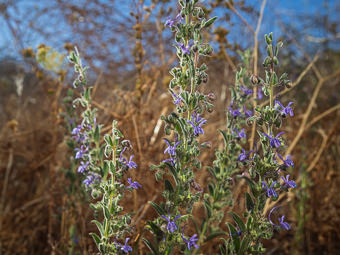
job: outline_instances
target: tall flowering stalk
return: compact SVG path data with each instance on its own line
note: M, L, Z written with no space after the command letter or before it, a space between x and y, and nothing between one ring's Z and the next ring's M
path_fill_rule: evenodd
M194 204L201 198L202 190L195 180L194 170L201 168L201 163L198 158L201 147L206 147L207 143L200 144L198 138L204 134L204 127L207 122L202 115L206 111L211 112L214 106L209 102L215 97L211 95L205 95L199 92L199 87L208 82L208 76L206 72L207 66L203 63L199 64L200 56L210 56L213 48L208 44L203 42L201 33L203 29L207 28L217 19L215 17L206 21L203 9L196 6L198 0L179 0L180 11L174 18L170 18L165 23L175 34L175 46L179 60L179 66L172 68L170 72L173 77L169 85L169 92L174 101L175 111L166 117L162 116L165 126L165 133L173 136L164 140L166 147L164 153L167 157L158 165L152 167L156 171L156 178L159 182L164 177L164 189L163 195L166 201L159 204L151 203L160 216L156 220L150 221L148 227L155 237L152 241L144 239L145 243L153 254L169 254L180 251L187 252L198 248L197 243L197 234L188 235L185 228L191 215Z
M261 240L271 238L274 229L282 229L289 230L290 226L285 220L285 215L277 216L277 207L272 208L269 215L264 215L264 208L266 203L277 200L281 193L297 187L294 181L289 179L289 175L282 173L295 166L290 155L283 157L286 145L283 138L285 133L279 130L285 118L294 115L290 101L286 106L277 99L274 94L275 88L281 86L289 86L290 82L286 73L282 74L279 79L273 67L279 64L278 57L279 50L282 46L282 42L278 42L274 50L272 44L273 38L271 33L265 36L267 47L267 56L263 63L266 75L265 79L252 75L247 75L243 68L236 76L236 86L232 90L232 102L228 110L228 119L227 130L223 134L225 142L225 150L220 154L212 172L215 177L221 170L221 159L226 158L226 166L230 173L236 170L239 174L232 177L233 181L237 177L246 179L250 192L245 193L246 210L241 217L234 212L230 213L235 224L227 223L230 238L224 240L224 245L220 246L222 254L250 254L261 253L265 251ZM254 150L248 151L240 136L233 129L239 130L244 127L244 123L254 124L256 119L257 126L258 141L254 146ZM250 86L261 86L259 91L263 92L264 96L269 97L269 104L263 107L257 106L256 109L247 110L252 100ZM229 160L231 154L239 153L237 159ZM257 100L262 100L262 93L256 96ZM212 188L210 194L214 195L217 190Z
M204 219L200 225L197 244L200 246L207 242L211 242L211 239L228 234L219 226L225 214L226 208L232 206L233 202L232 197L232 190L236 182L234 177L240 172L240 168L243 168L244 164L253 156L252 153L246 150L247 139L246 126L247 119L253 115L253 111L250 109L251 105L250 101L252 97L252 93L250 81L250 77L247 72L249 61L250 63L250 51L246 51L241 54L243 64L238 72L237 70L235 81L235 86L231 88L232 99L230 104L227 108L227 124L225 130L219 130L222 135L224 141L224 145L221 150L216 150L216 157L212 167L207 167L212 177L208 186L207 192L204 196L204 203L206 210L206 214ZM231 213L234 218L236 214Z
M91 107L91 87L87 86L86 73L86 69L82 65L78 51L70 52L68 59L74 66L75 71L79 75L72 85L75 87L81 87L82 91L81 96L73 101L75 106L80 104L84 109L81 115L82 121L72 131L72 135L78 146L75 150L75 159L78 160L78 172L84 176L83 184L97 202L91 204L97 215L103 216L92 221L97 226L99 233L91 233L100 253L103 254L110 254L127 253L132 251L127 235L131 234L132 228L128 225L131 221L130 214L122 214L123 209L119 204L126 190L138 189L142 186L129 178L124 182L124 177L128 170L138 166L133 161L133 154L129 158L126 154L132 149L131 143L127 140L123 140L123 135L117 128L117 122L114 120L112 124L112 135L105 134L102 142L101 135L101 129L102 125L98 124L96 118L96 110Z

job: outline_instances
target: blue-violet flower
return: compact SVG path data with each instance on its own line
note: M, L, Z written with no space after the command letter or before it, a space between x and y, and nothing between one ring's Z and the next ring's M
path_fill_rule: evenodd
M166 139L162 139L166 142L166 144L169 146L165 149L164 154L167 153L172 156L175 156L176 154L176 148L178 145L179 143L180 145L181 141L177 141L177 143L175 140L175 143L172 147L170 144Z
M290 182L289 180L289 176L291 175L287 175L285 179L282 175L281 177L284 182L285 182L285 186L287 186L289 188L296 188L297 186L295 182L296 181L291 180Z
M191 249L191 247L199 248L199 246L195 243L198 241L197 234L195 234L188 240L185 238L183 234L182 233L182 238L185 243L187 244L187 247L190 251Z
M136 168L137 166L138 165L134 162L132 160L134 156L135 155L131 155L129 159L129 161L127 161L127 159L121 155L125 152L125 151L127 147L124 147L120 154L120 156L119 161L124 165L129 168Z
M276 183L276 181L275 181L271 184L270 189L264 181L262 181L262 185L263 189L267 192L267 197L271 197L272 196L276 198L277 196L277 194L274 188L274 186Z
M243 105L243 111L246 117L251 117L253 114L254 113L250 110L246 110L245 105Z
M117 249L120 248L123 252L127 253L133 250L132 249L128 244L127 246L127 242L128 242L130 238L126 238L125 243L124 245L121 244L116 242L115 240L115 245Z
M264 135L268 138L269 138L269 142L271 147L273 148L277 148L281 146L281 143L279 139L277 138L285 132L279 132L281 133L277 134L274 138L270 132L270 135L269 135L265 133L261 133Z
M244 92L246 94L244 95L249 95L253 94L253 91L250 89L246 87L242 86L240 86L240 90Z
M169 26L171 28L174 26L177 21L181 22L182 18L180 12L174 19L168 18L169 19L165 22L165 26Z
M242 138L246 139L246 135L244 127L242 130L238 131L237 127L236 129L235 127L233 132L232 130L233 135L234 135L238 138L242 139ZM235 130L236 134L234 132Z
M165 215L162 215L160 216L167 220L168 224L167 225L167 230L172 233L176 231L177 230L177 226L175 222L180 216L181 218L181 215L176 216L172 221L171 218L170 213L167 218Z
M204 134L204 131L201 126L207 122L208 121L204 119L199 117L199 114L196 115L195 111L191 116L192 117L192 121L187 121L187 123L191 124L193 128L194 132L194 135L198 136L200 134Z
M285 229L288 230L290 229L290 225L288 223L284 222L285 217L284 215L279 218L279 221L280 225L278 225L272 222L271 217L272 212L277 208L279 207L273 207L270 212L268 216L269 222L274 226L280 226Z
M241 147L242 153L238 156L237 161L241 161L241 162L247 159L249 155L249 154L253 152L253 150L250 151L246 154L245 150L242 148Z
M83 157L84 157L84 156L88 151L88 147L84 148L84 145L81 145L81 148L75 148L76 154L75 159L79 159Z
M142 187L142 185L141 185L137 182L133 182L132 183L131 178L127 178L129 179L127 180L129 184L130 185L125 188L130 188L137 189Z
M288 115L290 115L292 118L294 115L292 108L289 106L294 103L293 102L289 102L287 106L285 107L277 100L275 100L275 109L279 112L285 116Z
M291 159L291 155L287 155L286 158L286 160L284 160L282 156L278 153L277 154L279 157L283 162L285 166L289 167L291 167L289 166L294 167L294 163Z
M85 164L82 160L81 162L81 165L79 166L77 171L80 173L84 173L86 170L89 164L88 160Z

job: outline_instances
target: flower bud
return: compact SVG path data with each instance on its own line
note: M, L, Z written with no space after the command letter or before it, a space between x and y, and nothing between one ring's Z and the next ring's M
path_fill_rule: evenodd
M259 83L259 77L256 75L254 73L251 77L251 81L253 85L255 85Z
M192 49L192 50L195 54L198 50L198 46L196 45L194 45Z
M288 81L290 82L285 83L286 88L289 89L292 87L292 82Z
M210 56L211 54L212 56L213 51L212 47L208 47L210 48L207 48L206 53L206 55Z
M246 123L248 126L252 126L254 123L254 119L250 118L248 118L246 119Z
M208 107L207 105L207 110L210 114L211 113L214 111L214 106L213 105L209 105Z
M216 97L214 93L210 93L206 96L208 96L208 100L212 102L215 101Z

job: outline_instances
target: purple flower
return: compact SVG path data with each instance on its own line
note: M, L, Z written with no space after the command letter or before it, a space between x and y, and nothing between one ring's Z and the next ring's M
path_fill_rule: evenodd
M81 145L81 146L80 150L79 148L75 148L76 154L75 159L78 159L84 157L84 156L86 153L87 151L88 153L88 148L87 146L84 150L84 145Z
M262 90L262 86L258 88L257 93L257 99L260 100L263 98Z
M79 135L81 133L82 125L78 125L77 127L72 130L71 134L74 135Z
M87 187L91 184L93 184L98 180L99 180L98 176L96 176L92 173L90 173L85 177L87 178L83 181L83 185L84 183Z
M249 95L253 94L253 91L252 90L247 88L248 87L240 86L240 90L244 92L246 94L244 95Z
M283 162L285 166L289 167L291 167L289 166L294 167L294 163L291 159L291 155L287 155L286 158L286 160L284 160L282 156L278 153L277 154L279 157Z
M287 186L289 188L296 188L297 186L295 182L296 181L291 180L290 182L289 180L289 176L291 175L287 175L285 179L282 175L281 177L284 182L285 182L285 186Z
M193 44L191 41L188 46L183 45L185 44L179 43L177 44L179 45L181 49L183 54L185 55L189 55L191 53L190 50L190 49Z
M283 214L283 216L279 218L279 222L281 227L287 230L291 229L290 228L290 225L288 223L284 222L285 217Z
M88 160L85 164L82 160L81 162L81 165L79 166L77 171L80 173L84 173L86 170L89 164Z
M165 149L164 154L167 153L172 156L175 156L176 154L176 148L178 145L179 143L180 145L181 141L177 141L177 143L175 140L175 143L172 147L170 144L166 139L162 139L166 142L166 144L169 146Z
M208 121L204 119L199 117L199 114L196 115L195 111L191 116L192 117L192 121L188 121L186 122L192 125L194 131L194 135L198 136L200 134L204 134L204 131L201 126Z
M238 130L237 128L234 128L234 132L232 129L233 136L234 135L238 138L242 139L242 138L246 139L246 136L245 129L243 129L239 131ZM234 133L235 130L237 134Z
M277 148L281 146L281 143L279 139L277 138L285 132L280 132L280 133L275 136L277 137L273 137L271 133L269 134L271 135L269 135L265 133L261 133L264 135L268 138L269 138L270 146L273 148Z
M242 153L238 156L237 161L241 161L241 162L247 159L249 155L249 154L253 152L253 150L250 151L246 154L244 149L242 148L241 147Z
M80 143L80 142L84 141L86 136L81 132L83 128L83 127L82 123L81 125L79 125L75 128L73 129L71 133L76 142Z
M125 188L130 188L137 189L142 187L142 185L141 185L137 182L131 182L131 178L127 178L129 179L127 180L130 185Z
M274 186L276 183L276 181L275 181L271 184L270 189L264 181L262 181L262 187L267 193L267 197L271 197L272 196L276 198L277 196L277 194L273 187L274 187Z
M126 238L125 243L124 245L121 244L116 242L116 240L114 243L117 249L119 248L122 251L126 253L130 252L131 250L132 252L132 248L128 245L127 246L127 242L128 242L130 238Z
M171 91L170 92L172 95L174 99L174 104L177 105L183 100L181 96L179 94L178 96L174 93Z
M250 110L246 110L245 105L243 105L243 111L246 117L251 117L253 114L254 113Z
M172 221L171 218L170 213L167 218L165 215L162 215L160 216L167 220L168 224L167 225L167 230L172 233L176 231L177 230L177 226L175 222L180 216L181 218L181 215L176 216Z
M230 107L228 107L230 114L235 117L240 116L241 116L241 114L240 109L242 108L239 108L235 110L234 110ZM232 107L232 104L231 105Z
M173 165L175 165L175 159L173 158L168 158L170 159L166 159L162 161L162 162L166 163L164 162L169 162Z
M124 147L120 154L120 156L119 161L124 165L129 168L136 168L137 166L138 165L134 162L132 160L134 156L135 155L131 155L129 159L129 161L127 161L127 160L124 156L123 158L123 153L124 153L127 147Z
M179 23L181 22L182 18L180 12L174 19L168 18L169 19L165 22L165 26L169 26L171 28L174 26L177 21L179 21Z
M277 100L275 100L275 109L279 112L285 117L286 115L290 115L292 118L294 115L292 108L289 106L294 103L293 102L289 102L287 106L285 107Z
M271 217L272 212L277 208L279 207L273 207L270 212L268 216L269 222L274 226L280 226L285 229L288 230L290 229L290 225L288 223L284 222L285 217L284 215L279 218L279 221L280 225L278 225L272 222Z
M242 232L242 230L238 230L237 232L231 234L231 236L241 236Z
M194 234L188 241L184 236L182 232L182 238L183 240L187 245L188 250L191 250L191 247L199 248L199 246L195 243L198 241L197 234Z

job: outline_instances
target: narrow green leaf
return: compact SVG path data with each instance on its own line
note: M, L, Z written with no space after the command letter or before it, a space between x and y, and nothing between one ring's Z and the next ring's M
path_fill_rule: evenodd
M104 216L107 220L110 220L111 216L109 209L105 206L103 206L103 210Z
M210 19L205 22L202 23L202 28L206 28L213 24L216 20L217 18L217 16L214 17Z
M100 138L100 129L98 125L97 125L95 129L94 136L94 140L97 144L99 142Z
M212 211L210 203L206 200L204 203L207 215L208 218L211 218L212 214Z
M166 213L164 209L162 208L157 204L151 201L149 201L149 202L155 210L156 210L159 215L159 216L164 215L166 215Z
M245 193L246 199L246 207L248 211L252 211L254 208L254 204L253 200L248 192Z
M228 140L229 140L225 131L223 130L219 130L219 132L222 134L224 141L226 147L228 144Z
M227 233L223 231L215 231L217 232L213 232L208 235L204 241L205 242L209 241L219 236L223 236L227 235Z
M272 81L273 85L274 87L278 82L278 78L276 73L274 71L273 76L273 83Z
M249 245L249 240L247 236L246 236L242 239L240 247L238 254L241 255L245 254L246 251Z
M100 222L96 220L92 220L91 222L96 224L97 227L100 232L101 236L104 236L104 230L103 226Z
M175 192L174 191L173 187L170 181L166 179L164 180L165 190L166 190L170 192L171 193Z
M241 231L244 232L246 231L246 227L244 223L240 217L236 214L233 212L229 212L229 213L233 218L236 223Z
M144 243L149 249L152 253L152 254L156 255L160 255L159 254L157 250L152 243L148 240L144 238L142 238L142 239Z
M192 217L191 218L192 222L193 221L195 228L197 234L199 235L201 232L198 225L196 220Z
M214 185L211 183L209 183L208 186L208 190L211 196L215 195L214 194Z
M251 191L254 196L255 197L257 193L255 184L254 183L252 180L245 176L241 177L244 178L249 186Z
M99 244L101 243L101 239L100 238L97 234L93 233L90 233L90 234L94 240L98 248L99 248Z
M238 252L240 248L240 239L236 229L235 228L232 224L228 223L227 224L227 225L229 229L230 234L235 248L236 252Z
M163 232L156 224L151 221L148 221L148 224L151 228L156 236L161 237L159 236L163 236L164 233Z
M208 171L213 175L216 180L217 178L214 168L210 167L208 167Z
M177 174L176 170L173 165L167 162L165 162L165 164L171 172L177 186L178 180Z

